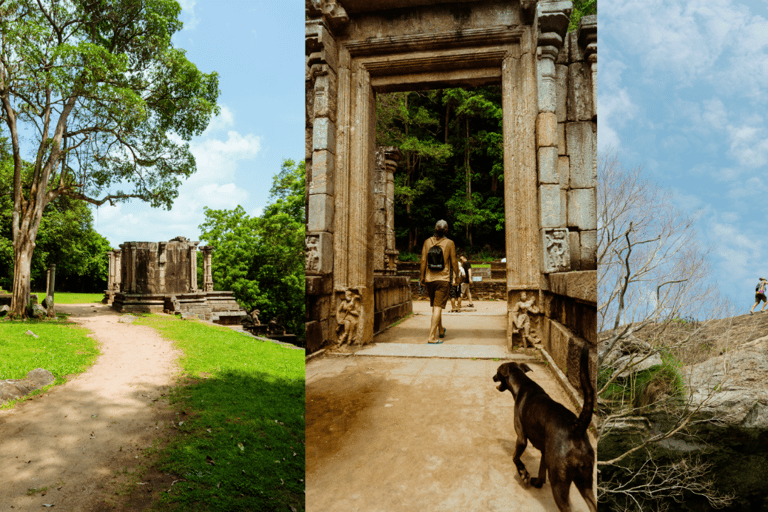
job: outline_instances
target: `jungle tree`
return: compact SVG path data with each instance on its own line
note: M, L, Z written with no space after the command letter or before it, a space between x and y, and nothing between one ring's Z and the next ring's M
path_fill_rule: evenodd
M30 264L45 205L63 195L96 205L111 204L135 198L170 209L182 177L189 177L197 168L186 141L201 133L218 110L218 74L201 72L185 56L184 50L175 48L170 38L181 28L179 4L174 0L0 0L0 119L8 130L13 158L13 206L12 221L14 264L12 314L23 316L30 292Z

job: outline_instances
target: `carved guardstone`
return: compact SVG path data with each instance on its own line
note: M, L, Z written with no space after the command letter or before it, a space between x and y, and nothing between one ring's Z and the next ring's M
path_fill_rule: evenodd
M543 267L543 272L548 273L561 272L570 270L570 255L569 234L567 228L542 229Z

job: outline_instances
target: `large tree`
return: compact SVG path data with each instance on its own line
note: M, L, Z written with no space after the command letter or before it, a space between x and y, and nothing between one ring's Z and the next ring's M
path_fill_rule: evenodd
M30 292L30 265L45 206L61 195L99 205L135 198L170 209L182 177L189 177L195 170L195 161L185 141L201 133L218 110L218 74L200 72L170 40L181 27L179 4L174 0L0 0L0 119L9 132L13 158L13 206L12 221L14 264L12 314L23 316ZM25 170L24 155L31 165Z

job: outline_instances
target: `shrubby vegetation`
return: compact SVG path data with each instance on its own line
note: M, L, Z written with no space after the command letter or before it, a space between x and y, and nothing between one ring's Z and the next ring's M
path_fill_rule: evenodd
M249 216L241 206L231 210L221 210L205 209L205 221L201 226L201 240L214 248L212 268L215 289L232 290L239 303L249 311L257 307L261 312L260 319L264 324L274 317L280 318L289 331L303 338L304 326L304 205L305 171L303 162L297 164L291 160L284 160L281 171L274 177L270 195L270 203L260 216Z

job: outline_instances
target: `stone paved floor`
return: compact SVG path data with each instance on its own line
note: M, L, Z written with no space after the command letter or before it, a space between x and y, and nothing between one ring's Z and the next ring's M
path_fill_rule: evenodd
M426 346L425 340L430 316L418 313L377 337L375 345L343 356L327 355L306 362L307 477L306 503L308 511L436 511L557 511L548 481L542 489L523 488L512 462L515 440L512 422L514 401L510 392L498 393L492 378L503 357L526 361L534 370L528 375L539 383L556 399L578 413L548 368L534 352L505 355L504 303L477 303L474 312L446 314L444 324L448 330L444 345ZM522 458L532 475L537 471L540 453L529 445ZM573 486L570 497L574 512L589 510ZM415 302L415 313L428 312L428 304Z

